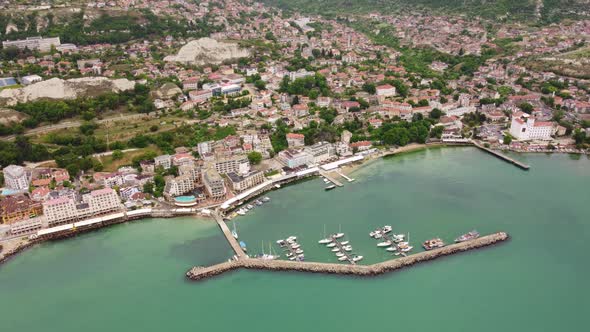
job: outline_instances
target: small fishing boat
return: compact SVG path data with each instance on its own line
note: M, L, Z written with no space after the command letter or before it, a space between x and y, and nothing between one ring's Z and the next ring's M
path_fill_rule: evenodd
M322 239L317 242L320 244L327 244L332 242L332 239L326 238Z
M249 203L246 207L250 210L254 208L254 206L250 204Z
M298 244L293 244L292 243L291 248L296 249L300 248L300 245Z
M328 243L326 246L330 248L337 246L336 245L336 244L332 242L333 243Z
M266 196L262 198L262 201L265 202L269 202L270 200L270 198Z
M342 257L346 255L345 254L341 252L337 252L335 255L338 257Z
M343 249L348 252L351 251L352 251L352 246L348 245L349 246L344 246Z
M392 252L397 251L397 247L393 246L386 248L387 251Z
M379 247L387 247L391 246L392 242L390 241L383 241L385 242L381 242L376 245Z
M286 246L286 241L282 239L278 240L275 242L281 247L282 247Z
M344 261L349 259L345 256L341 257L338 258L339 261Z
M326 187L325 188L326 191L332 190L336 188L336 185L331 185Z
M301 254L305 252L301 249L299 249L295 250L296 255L297 254Z
M341 249L337 247L335 248L334 248L330 251L335 252L339 252L340 250Z
M353 257L352 260L354 262L355 262L359 261L363 259L363 256L359 255L357 255Z
M344 241L340 243L342 244L340 245L348 245L349 243L349 241Z
M295 242L297 239L297 237L295 236L290 236L287 238L287 242Z
M375 234L374 237L375 239L379 239L383 237L381 236L383 236L381 232L379 232Z
M257 206L261 206L263 204L262 201L258 200L256 200L255 203Z
M344 235L344 233L336 233L332 235L332 238L339 239L337 238L342 238Z
M246 243L242 241L240 241L240 243L239 243L241 248L246 252L247 250Z
M392 228L393 227L389 225L385 225L382 229L383 234L384 233L388 233L391 232Z

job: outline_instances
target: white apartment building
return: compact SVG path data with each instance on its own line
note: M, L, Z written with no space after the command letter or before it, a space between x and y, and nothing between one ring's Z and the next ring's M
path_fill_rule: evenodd
M304 150L307 154L311 155L313 159L313 163L318 164L330 159L336 156L336 152L334 147L331 143L327 142L319 142L311 146L306 147Z
M287 167L292 169L300 167L309 164L313 162L313 156L307 153L300 151L294 150L288 149L290 150L284 150L278 153L278 158L279 162L280 162Z
M197 146L199 155L202 156L206 154L211 153L213 149L213 141L206 141L204 142L199 142Z
M75 202L74 200L67 197L60 197L60 198L49 200L43 203L43 212L47 222L49 226L52 226L66 223L71 222L77 219L78 213Z
M217 199L225 197L226 193L226 189L223 178L219 174L216 170L212 169L208 169L202 173L202 181L205 187L207 193L211 198Z
M29 37L23 40L7 41L3 41L2 44L4 49L14 47L21 49L27 48L31 50L37 50L43 52L47 52L51 50L51 46L57 46L61 45L59 37L43 38L39 36L37 37Z
M243 175L239 175L235 173L230 173L226 174L229 183L231 187L234 192L240 192L255 186L263 182L264 182L264 177L263 173L259 171L255 171L248 174Z
M16 165L9 165L3 169L5 184L6 188L14 190L28 190L31 178L31 174L24 167Z
M181 175L177 177L171 179L167 181L164 191L168 198L182 195L190 192L195 189L195 182L190 175Z
M43 212L49 226L53 226L72 222L97 215L119 211L122 207L116 191L110 188L106 188L93 191L83 197L82 202L77 203L74 199L67 197L60 197L56 199L49 200L43 203Z
M528 114L519 112L513 115L510 129L510 133L515 139L523 141L530 140L551 140L555 130L554 126L552 122L538 122Z
M395 87L388 84L384 84L386 85L383 85L376 87L376 92L377 96L386 97L394 96L396 92L396 88Z
M289 72L289 78L291 81L295 81L297 79L315 75L315 73L313 72L309 72L304 69L301 69L295 72Z
M291 148L295 148L302 147L306 144L304 142L305 138L306 137L302 134L293 133L289 133L285 135L288 143L288 147Z
M172 159L170 155L162 155L154 158L154 161L155 167L161 166L162 167L165 169L169 169L172 165Z
M246 155L237 155L232 157L224 158L219 158L214 161L214 167L219 174L226 174L231 172L239 174L247 174L250 170L250 164L248 159Z

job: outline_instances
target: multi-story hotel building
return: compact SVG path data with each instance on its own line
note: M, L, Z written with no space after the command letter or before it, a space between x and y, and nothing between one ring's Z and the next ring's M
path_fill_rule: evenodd
M226 190L223 178L219 174L216 170L212 169L208 169L202 173L202 180L208 195L215 199L223 198L226 194Z
M15 165L9 165L3 169L4 178L6 187L10 189L19 191L24 190L28 190L30 182L31 176L30 172L27 171L24 167Z
M259 171L255 171L248 174L243 175L239 175L235 173L231 172L226 174L228 181L229 185L231 186L232 190L236 192L240 192L255 186L263 182L264 182L264 177L263 173Z
M551 140L555 130L553 122L538 122L528 114L519 112L513 115L510 129L510 133L515 139L524 141L529 140Z
M81 202L68 197L62 197L50 200L43 203L43 211L48 225L51 226L73 222L77 220L92 217L98 215L115 212L119 211L122 207L116 191L110 188L107 188L93 191L83 197Z
M219 158L214 161L214 167L218 173L222 174L226 174L231 172L241 174L247 174L250 170L250 164L247 155L237 155L232 157L224 158Z

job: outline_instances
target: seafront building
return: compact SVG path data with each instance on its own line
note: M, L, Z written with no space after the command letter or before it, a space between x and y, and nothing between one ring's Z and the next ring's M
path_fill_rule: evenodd
M279 152L277 159L280 163L289 168L293 169L313 163L313 156L305 152L291 149L285 150Z
M49 200L43 203L43 211L48 225L53 226L63 224L98 215L120 211L122 207L119 197L114 189L108 188L93 191L85 195L79 200L73 199L69 197L61 197Z
M536 119L525 113L521 112L517 112L513 116L510 129L510 133L515 139L523 141L530 140L551 140L555 130L552 122L546 122L536 121Z
M231 172L226 174L227 178L228 178L228 182L231 187L232 191L237 192L241 192L257 185L264 182L265 178L263 173L260 171L255 171L248 174L241 175Z

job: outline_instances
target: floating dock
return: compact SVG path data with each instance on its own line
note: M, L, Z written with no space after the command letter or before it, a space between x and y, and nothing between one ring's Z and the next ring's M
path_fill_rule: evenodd
M280 271L298 271L312 273L318 273L363 276L373 276L400 269L419 263L429 261L441 257L493 245L504 241L509 238L508 234L504 232L499 232L469 241L449 245L444 247L407 256L371 265L347 265L331 263L297 262L278 260L244 259L223 263L208 267L193 267L186 274L187 278L194 280L202 280L222 273L240 268L261 270Z
M507 156L491 149L485 147L474 141L473 140L473 145L486 152L495 156L516 166L524 170L529 170L530 166L514 159Z

